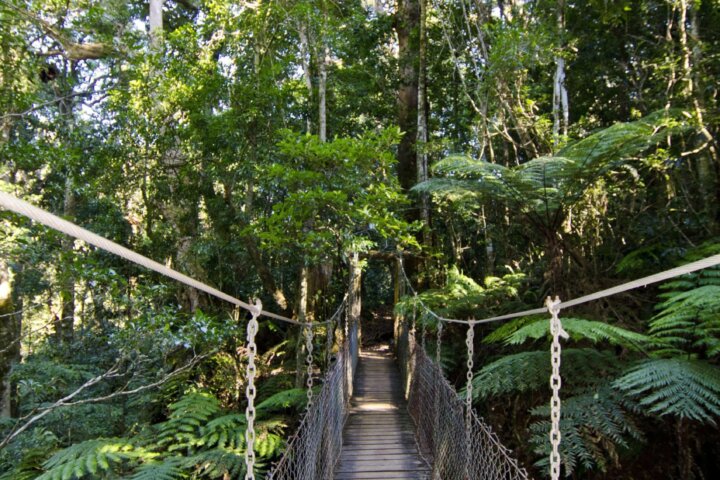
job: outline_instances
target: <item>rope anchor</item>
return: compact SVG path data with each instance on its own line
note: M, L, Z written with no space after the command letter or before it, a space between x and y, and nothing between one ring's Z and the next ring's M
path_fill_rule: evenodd
M550 379L550 386L552 390L552 395L550 404L551 410L551 430L549 436L551 445L550 464L550 468L551 480L558 480L560 475L560 469L561 459L559 453L559 447L561 440L560 424L561 408L560 391L562 384L560 373L561 359L561 350L560 337L566 340L570 337L563 328L559 317L561 301L557 295L553 301L549 296L545 303L548 310L551 315L550 322L550 332L552 337L551 352L551 359L552 373Z

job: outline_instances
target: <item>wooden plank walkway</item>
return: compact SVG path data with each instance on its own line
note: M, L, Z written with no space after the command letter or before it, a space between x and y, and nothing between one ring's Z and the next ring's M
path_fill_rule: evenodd
M401 388L401 375L387 346L382 349L361 353L355 377L354 389L349 415L343 434L343 449L333 478L337 480L362 479L401 479L424 480L429 478L429 468L419 453L415 439L413 422L407 411L407 406Z

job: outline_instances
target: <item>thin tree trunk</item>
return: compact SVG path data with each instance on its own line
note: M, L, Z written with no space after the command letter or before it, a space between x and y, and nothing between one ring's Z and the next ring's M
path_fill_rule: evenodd
M323 1L323 23L321 36L322 40L321 52L319 62L319 84L318 88L319 106L319 125L318 134L320 142L325 142L327 138L327 113L326 109L327 83L327 68L329 61L329 47L326 36L327 34L327 7Z
M554 146L558 146L561 136L567 136L569 117L568 95L565 80L566 76L565 65L565 59L559 55L555 57L556 67L553 88L553 115L554 119L553 128L553 138ZM565 28L564 14L565 4L564 0L558 0L556 17L557 23L558 35L561 40L564 36ZM565 45L561 44L561 48Z
M300 40L301 54L301 60L303 71L303 76L307 90L308 100L308 105L312 105L313 101L313 89L311 68L309 42L308 30L309 26L300 21L298 27L298 31ZM308 134L312 133L312 120L309 112L306 118L306 129Z
M150 0L149 5L149 31L151 48L156 51L161 49L163 42L164 29L163 26L163 6L164 0Z
M308 301L309 268L307 265L303 265L300 271L300 277L298 287L298 296L297 319L299 322L304 323L308 321L307 309ZM299 327L297 334L296 365L296 373L295 384L296 388L302 388L304 384L304 377L305 371L303 367L305 363L304 332L302 327Z
M684 84L681 92L683 98L691 103L700 133L693 143L693 147L699 151L696 157L698 179L704 206L709 218L715 223L712 229L717 230L718 216L717 196L720 195L716 173L720 167L720 158L718 154L717 143L708 129L704 120L705 104L700 72L702 61L702 51L700 47L700 32L697 14L697 7L693 1L680 0L679 10L680 16L678 23L679 39L683 54L682 63ZM687 29L688 15L690 22L690 34L688 35Z
M419 27L419 48L418 89L417 100L418 104L417 113L417 160L417 183L422 183L428 179L428 160L427 149L428 133L427 110L426 67L426 0L419 0L420 12ZM420 193L420 217L423 227L422 233L424 245L429 247L431 243L430 222L430 202L428 193Z
M18 322L18 317L14 312L15 306L13 300L13 281L12 274L6 259L0 257L0 417L12 417L16 415L14 389L10 379L10 373L14 364L20 361L20 343L16 341L20 334Z
M56 340L60 343L68 343L73 340L74 332L75 294L75 277L72 271L72 267L69 265L63 273L61 292L61 300L62 304L61 309L60 319L55 325L55 334ZM65 218L71 219L75 217L76 204L75 195L73 189L73 183L71 175L68 173L65 183L63 214ZM74 250L74 238L65 235L62 240L62 250L71 256L69 261L72 262L72 257Z

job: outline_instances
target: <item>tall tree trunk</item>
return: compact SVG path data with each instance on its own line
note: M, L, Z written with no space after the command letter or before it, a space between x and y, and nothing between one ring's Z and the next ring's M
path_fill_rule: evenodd
M305 263L300 270L300 276L298 286L298 304L296 317L299 322L304 323L309 321L307 312L309 289L309 268ZM304 330L302 326L297 329L296 368L295 388L302 388L304 384L304 377L305 371L303 367L305 363Z
M417 159L416 150L417 128L419 48L419 30L420 10L418 0L398 0L395 21L395 28L398 40L399 70L398 101L398 125L404 133L398 149L398 176L401 187L407 191L417 183ZM416 209L409 213L410 220L418 220L418 213Z
M156 51L161 49L163 42L164 29L163 24L163 6L164 0L150 0L149 5L149 31L151 48Z
M55 338L60 343L68 343L72 341L74 334L75 294L75 277L72 266L67 266L65 270L62 274L61 287L61 312L59 321L55 323ZM76 201L73 189L73 182L71 174L68 172L65 182L63 216L67 219L74 219L76 208ZM74 238L65 235L62 240L62 249L69 257L68 261L73 263L74 247Z
M418 104L417 113L417 156L416 160L417 166L417 183L422 183L428 179L428 158L427 149L428 135L426 73L426 0L419 0L420 8L419 31L419 46L418 89L417 100ZM430 214L430 201L428 193L421 193L420 198L420 219L423 225L423 244L429 247L431 243Z
M319 108L318 115L318 134L320 142L325 142L327 139L327 113L326 109L327 85L327 67L329 60L329 49L325 35L326 21L327 13L324 13L325 18L323 26L323 40L321 49L322 51L319 62L319 74L318 97Z
M710 220L714 222L712 229L716 233L720 219L720 209L717 204L720 197L720 179L717 174L720 170L720 159L716 141L705 123L704 116L706 108L703 88L701 78L702 53L700 41L700 28L697 16L697 6L694 1L680 0L679 7L680 18L677 23L682 54L683 86L681 90L681 95L684 101L691 104L697 125L700 133L693 143L693 148L697 151L696 158L698 177L698 183L704 206ZM686 30L689 16L690 34Z
M399 184L406 193L418 182L418 160L416 147L418 135L418 104L420 11L419 0L398 0L394 22L398 43L399 79L397 101L397 117L398 125L403 133L397 152L398 163L397 168ZM421 208L416 204L413 208L409 208L406 213L406 219L412 222L420 219ZM412 258L406 264L406 270L412 278L417 270L416 260Z
M561 136L567 136L569 119L569 113L568 96L565 79L566 79L565 60L560 54L555 57L556 67L553 86L553 143L557 147ZM563 40L565 32L565 22L564 18L565 0L558 0L556 16L558 36L561 40L561 50L564 46Z
M301 60L304 79L308 97L308 106L310 107L313 102L313 90L311 66L310 55L310 46L308 28L309 30L309 18L306 24L299 20L298 27L298 31L300 40L301 54ZM311 110L309 107L306 119L306 129L308 134L312 133L312 119Z
M17 322L18 316L14 314L12 274L6 259L0 257L0 418L15 416L16 412L14 406L15 397L9 375L13 365L20 360L20 347L19 342L15 342L20 335L19 326Z

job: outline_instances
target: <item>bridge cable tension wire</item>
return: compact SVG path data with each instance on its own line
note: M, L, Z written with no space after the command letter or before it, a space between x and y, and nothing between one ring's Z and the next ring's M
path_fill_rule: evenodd
M720 265L720 253L697 261L693 262L613 287L592 293L572 300L561 302L556 306L560 309L565 309L642 287L661 282L686 274L714 266ZM441 322L464 324L481 324L507 320L522 317L541 314L550 312L547 307L528 310L480 319L464 320L444 317L438 314L418 298L418 303L427 313ZM418 293L413 287L404 269L401 255L399 258L401 269L400 270L406 283L415 297L418 297Z
M46 211L5 192L0 192L0 207L24 216L55 230L81 240L89 244L113 254L191 287L240 307L252 313L255 307L204 283L148 258L138 253ZM303 323L285 316L263 310L259 315L269 318L297 325L303 325ZM312 326L323 326L326 322L313 322Z
M246 394L248 404L246 410L247 427L245 432L246 444L245 458L246 468L245 480L255 480L254 470L255 462L254 444L256 439L254 424L256 413L254 403L256 395L256 388L254 382L257 371L255 360L257 349L255 338L259 328L258 318L262 316L301 326L305 329L308 343L308 408L312 403L312 349L313 327L327 324L331 326L334 319L340 316L348 297L346 295L335 314L329 320L322 322L299 322L284 316L263 310L261 300L257 300L252 304L244 302L217 289L148 258L136 252L48 212L5 192L0 191L0 206L44 225L48 227L82 241L186 285L195 288L250 312L251 317L247 325L248 364L246 368L247 383ZM234 317L238 320L239 314L235 312Z

